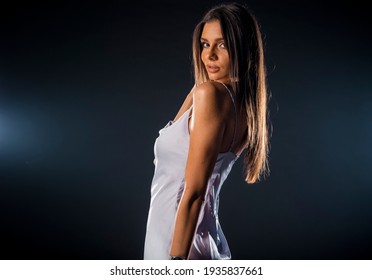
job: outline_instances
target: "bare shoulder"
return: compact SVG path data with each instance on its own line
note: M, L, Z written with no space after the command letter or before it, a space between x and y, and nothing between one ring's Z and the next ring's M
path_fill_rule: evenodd
M222 85L216 82L210 81L203 83L194 88L193 92L193 100L194 106L198 106L199 105L203 106L212 107L211 109L221 110L224 106L225 100L225 94L223 94L223 90L224 90Z

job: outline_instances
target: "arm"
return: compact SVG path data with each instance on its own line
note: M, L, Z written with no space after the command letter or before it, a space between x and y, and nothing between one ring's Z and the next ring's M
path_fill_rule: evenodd
M184 190L177 213L175 227L170 255L175 256L187 257L192 241L203 198L205 194L208 179L212 173L223 138L226 122L223 112L223 104L221 96L216 89L211 83L205 83L197 88L194 92L193 97L193 110L190 129L190 142L185 174L185 185Z

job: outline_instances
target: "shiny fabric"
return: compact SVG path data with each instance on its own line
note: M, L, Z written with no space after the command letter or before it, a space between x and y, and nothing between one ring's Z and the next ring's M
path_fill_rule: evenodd
M169 255L171 246L177 209L184 189L184 176L186 163L189 147L189 135L188 120L191 115L192 105L176 122L170 121L160 130L154 146L155 162L155 169L151 187L151 198L148 216L144 250L144 259L148 259L152 260L159 259L170 259ZM208 181L207 189L203 203L200 211L196 229L191 247L189 252L188 259L231 259L231 255L229 247L222 230L218 219L219 199L219 194L223 183L227 177L233 165L238 158L235 154L230 151L218 155L213 171Z

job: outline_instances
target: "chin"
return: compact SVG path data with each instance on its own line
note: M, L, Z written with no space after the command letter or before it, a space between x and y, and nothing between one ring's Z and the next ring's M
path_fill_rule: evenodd
M228 78L222 77L211 77L210 75L209 79L215 81L226 83L228 82Z
M220 81L225 79L225 78L220 76L214 75L209 75L209 79L212 80L216 80Z

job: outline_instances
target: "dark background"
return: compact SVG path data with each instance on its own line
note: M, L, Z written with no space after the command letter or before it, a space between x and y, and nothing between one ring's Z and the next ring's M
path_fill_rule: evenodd
M193 28L206 10L221 1L137 1L133 3L101 1L69 2L58 3L53 1L3 6L0 14L0 259L141 259L153 171L153 145L159 129L174 117L193 84L191 61L191 41ZM366 6L355 1L348 5L329 1L273 1L246 1L260 22L264 34L269 86L271 94L270 111L273 128L270 158L271 176L254 186L245 184L242 172L242 157L237 161L221 192L220 219L234 259L372 259L372 134L371 55L372 43Z

